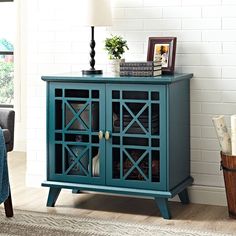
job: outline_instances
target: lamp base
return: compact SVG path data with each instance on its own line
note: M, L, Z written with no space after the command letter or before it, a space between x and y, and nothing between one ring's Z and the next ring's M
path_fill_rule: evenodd
M82 70L82 74L85 75L98 75L103 74L103 71L101 70L95 70L89 69L91 70Z

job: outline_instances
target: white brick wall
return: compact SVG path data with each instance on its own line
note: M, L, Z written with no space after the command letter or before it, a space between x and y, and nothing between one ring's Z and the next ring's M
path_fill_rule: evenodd
M113 26L106 29L102 28L96 28L95 36L97 44L96 49L97 68L106 68L106 55L102 48L105 37L110 33L122 35L127 39L130 50L125 55L127 60L138 59L142 60L146 59L148 36L177 36L177 48L176 71L189 73L193 72L195 76L191 83L191 173L195 180L194 184L197 188L204 185L213 193L218 192L212 187L223 187L222 172L219 171L219 147L211 120L212 116L218 114L225 114L229 125L229 115L236 113L236 1L231 0L113 0ZM50 73L58 73L79 70L88 67L90 30L79 25L79 1L73 0L69 1L45 0L29 0L28 5L28 42L27 46L28 56L28 72L27 76L28 86L28 133L27 137L28 147L28 183L38 185L45 177L45 83L40 80L40 76Z

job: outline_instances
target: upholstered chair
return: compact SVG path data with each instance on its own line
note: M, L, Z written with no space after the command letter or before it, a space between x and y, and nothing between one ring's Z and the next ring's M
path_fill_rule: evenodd
M0 127L2 128L6 146L6 151L9 152L13 150L14 142L14 129L15 117L15 113L13 110L2 108L0 108ZM4 203L5 213L7 217L12 217L13 215L13 210L11 196L11 192L9 188L9 195L7 199Z

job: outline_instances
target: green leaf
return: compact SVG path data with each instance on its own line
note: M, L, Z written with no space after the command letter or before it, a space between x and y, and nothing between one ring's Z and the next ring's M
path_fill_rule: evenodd
M129 50L127 43L126 39L125 41L121 36L113 35L112 34L110 38L106 38L105 43L105 49L108 53L110 59L121 59L121 57L125 51L125 50Z

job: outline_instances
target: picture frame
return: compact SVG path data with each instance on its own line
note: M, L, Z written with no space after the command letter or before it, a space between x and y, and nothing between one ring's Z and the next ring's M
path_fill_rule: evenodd
M173 74L174 72L175 66L176 48L177 38L175 37L149 37L148 45L147 60L148 61L154 61L160 59L162 62L162 73L165 74Z

